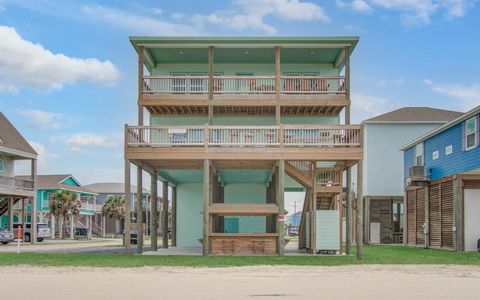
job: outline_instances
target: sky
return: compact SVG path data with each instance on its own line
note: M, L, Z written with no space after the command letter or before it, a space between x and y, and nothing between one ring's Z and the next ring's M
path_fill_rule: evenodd
M137 56L128 39L132 35L196 36L201 35L294 36L301 35L316 36L357 35L361 38L352 56L352 120L357 123L369 117L404 106L427 106L464 111L480 104L480 2L473 0L372 0L303 1L299 0L149 1L71 1L33 0L18 1L0 0L0 109L39 153L39 174L71 173L84 184L102 181L123 181L123 125L136 123L137 67Z

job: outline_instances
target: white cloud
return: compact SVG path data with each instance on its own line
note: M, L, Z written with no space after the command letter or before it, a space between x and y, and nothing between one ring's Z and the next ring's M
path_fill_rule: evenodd
M151 11L154 12L152 13L156 15L160 15L164 12L163 11L161 8L157 7L156 8L152 8Z
M431 87L433 91L451 98L455 99L461 103L451 103L457 110L460 105L462 110L468 110L480 104L480 83L476 83L469 85L461 84L457 83L449 84L439 84L429 79L424 79L423 82L427 85Z
M89 146L109 148L117 146L118 142L114 139L99 135L91 133L78 133L80 134L75 134L70 137L66 140L66 143L74 147L85 146Z
M38 155L37 160L39 167L43 167L47 165L48 161L51 157L49 153L48 153L43 145L39 143L31 141L28 142L37 153Z
M403 78L397 78L395 79L382 79L378 80L375 84L375 86L383 88L384 87L391 86L395 86L402 85L405 83L405 79Z
M111 83L115 81L119 78L119 73L114 65L108 60L103 62L93 58L83 59L69 57L63 54L55 54L48 50L39 44L35 44L22 38L13 27L0 26L0 91L12 93L17 92L20 88L25 87L42 90L52 90L61 89L64 84L72 84L78 81L86 81L96 83Z
M140 34L171 35L197 35L201 32L194 27L181 23L175 23L138 14L135 14L103 6L87 6L82 6L82 12L89 16L126 29L133 34Z
M386 112L390 110L396 106L395 101L390 99L376 96L368 95L361 93L352 93L351 101L352 109L352 121L355 123L360 122L364 120Z
M198 26L202 26L206 24L220 25L228 29L232 29L238 31L244 31L250 29L259 30L269 34L277 34L277 28L265 22L265 18L269 16L273 16L283 20L296 21L317 21L330 22L331 20L322 7L315 3L296 0L237 0L232 2L234 7L232 10L215 12L208 15L195 15L190 19Z
M464 16L469 7L473 7L475 0L353 0L348 2L337 0L337 6L341 8L349 8L359 12L370 13L375 8L390 10L399 12L402 20L406 25L425 24L430 23L432 15L442 11L447 18L454 18Z
M59 129L62 127L65 120L65 115L57 113L46 111L34 109L26 109L28 110L23 110L18 113L23 116L29 119L30 123L30 126L40 129Z

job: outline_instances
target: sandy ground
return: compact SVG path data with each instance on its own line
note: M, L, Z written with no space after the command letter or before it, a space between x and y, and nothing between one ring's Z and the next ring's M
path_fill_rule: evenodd
M90 250L98 250L99 252L115 247L122 247L122 240L118 239L103 239L81 240L75 240L67 239L63 240L59 239L49 239L37 244L26 243L22 243L20 248L21 252L69 252L73 253L78 252L82 252ZM0 245L0 253L13 253L17 251L17 243L10 243L6 245Z
M0 267L0 286L9 288L1 288L1 299L70 299L169 299L227 299L231 300L242 299L401 299L479 299L480 291L480 266L420 266L369 265L365 266L320 267L278 267L268 266L212 269L204 268L174 268L170 267L152 268L148 267L127 269L103 268L69 268L20 266L14 267Z

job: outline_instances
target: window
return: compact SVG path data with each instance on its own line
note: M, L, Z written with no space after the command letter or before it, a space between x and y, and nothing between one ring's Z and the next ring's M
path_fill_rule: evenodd
M478 118L474 117L469 119L465 122L465 150L469 150L476 147L477 142L478 128L477 119Z
M3 165L5 165L4 160L0 159L0 173L4 173L5 166Z
M446 147L445 148L445 155L449 155L453 153L453 147L454 146L450 145Z
M422 143L420 143L415 146L415 165L419 166L423 166L424 162L423 155L424 157L424 144Z
M437 150L436 152L435 150L432 154L432 160L435 160L439 158L439 151Z

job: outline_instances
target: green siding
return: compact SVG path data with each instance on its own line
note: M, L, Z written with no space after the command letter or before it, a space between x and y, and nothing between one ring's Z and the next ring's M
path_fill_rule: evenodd
M64 184L75 186L80 186L73 178L69 177L62 182Z
M263 183L232 183L226 185L224 189L224 197L225 203L266 203L266 185ZM266 230L266 222L265 217L249 216L238 217L239 221L239 233L264 233Z
M201 212L203 208L203 188L202 183L182 183L177 186L177 247L199 247L201 246L198 240L202 238L203 232L203 220Z

